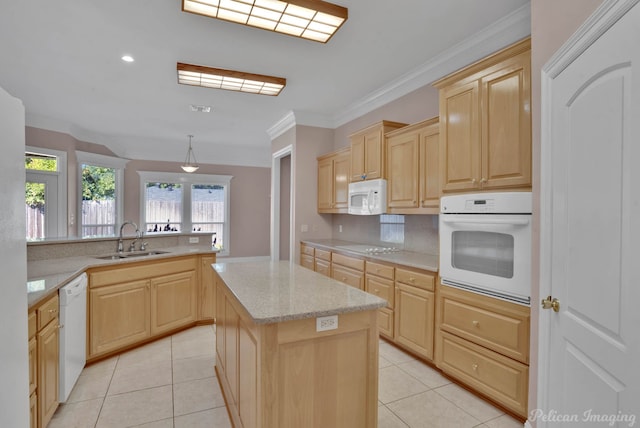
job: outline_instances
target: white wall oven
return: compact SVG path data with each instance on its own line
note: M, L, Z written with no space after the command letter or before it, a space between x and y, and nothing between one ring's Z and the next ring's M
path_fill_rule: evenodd
M530 192L503 192L446 196L441 198L440 222L440 275L442 284L475 292L526 305L530 305L531 285L531 224L532 202Z

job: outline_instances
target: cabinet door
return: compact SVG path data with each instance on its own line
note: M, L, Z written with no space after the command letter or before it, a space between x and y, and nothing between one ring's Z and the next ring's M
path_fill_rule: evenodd
M38 361L37 344L37 340L35 336L29 340L28 348L29 356L29 393L32 394L36 391L37 385L37 367Z
M420 173L420 206L424 208L439 208L440 196L440 185L439 146L440 142L439 133L439 124L434 124L424 129L420 134L419 158L420 165L419 169Z
M334 182L333 159L330 157L318 161L318 190L317 208L318 212L329 212L333 207L333 192L334 194L333 186Z
M482 170L481 185L483 189L521 186L531 186L531 137L530 52L525 52L503 62L503 67L481 79L482 103Z
M258 426L257 421L258 389L257 366L258 362L257 341L241 320L238 332L239 336L238 340L239 348L238 354L239 382L239 388L238 409L243 428L254 428Z
M366 177L365 150L365 140L363 135L351 137L350 171L351 177L350 182L364 181Z
M440 90L440 133L441 143L440 152L441 184L443 192L451 191L472 190L479 188L480 172L481 167L479 81L476 80L465 84L456 84Z
M387 178L388 182L387 189L387 194L388 206L391 208L414 208L418 207L418 191L419 161L418 152L419 148L418 133L413 132L408 134L394 136L389 138L387 142L387 164L388 170Z
M37 334L38 350L38 380L39 422L39 427L45 427L51 419L58 406L59 374L59 323L56 317L43 329Z
M216 278L215 286L216 298L216 321L215 325L216 337L216 366L219 366L218 371L220 373L226 371L225 355L226 357L225 342L226 318L226 302L223 287L216 272L213 273Z
M333 167L333 207L336 209L348 209L348 189L350 173L350 167L351 161L350 152L340 154L335 157Z
M200 270L201 268L200 283L200 307L199 320L211 320L215 318L215 281L213 269L211 265L215 262L215 256L201 256L201 263Z
M301 254L300 257L300 265L308 269L313 270L314 270L314 257L306 254Z
M367 180L372 179L383 178L383 136L381 130L375 130L364 135L365 168L364 172Z
M325 276L330 277L331 262L324 260L316 258L315 259L315 271Z
M196 275L195 271L190 271L157 278L151 279L151 334L154 335L169 331L190 323L196 320Z
M395 320L395 341L429 360L433 360L434 330L434 293L432 292L403 284L396 283Z
M151 333L150 324L150 293L148 280L141 280L122 284L91 289L89 293L90 297L90 357L118 349L141 341L150 337Z
M30 428L38 428L38 402L37 393L33 392L30 396L29 402L30 404Z
M224 364L226 380L230 387L231 397L227 397L233 407L236 407L238 400L239 365L238 356L238 333L240 318L238 314L229 299L225 295L225 324L224 333L225 349Z

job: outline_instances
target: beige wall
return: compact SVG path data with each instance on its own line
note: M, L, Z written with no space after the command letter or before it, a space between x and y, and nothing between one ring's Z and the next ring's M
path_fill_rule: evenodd
M539 307L537 303L542 298L539 294L539 219L540 175L541 95L541 70L549 59L604 0L536 0L531 2L532 30L532 128L533 150L533 186L534 214L532 284L532 321L530 385L529 392L529 411L537 408L537 387L538 317Z
M241 257L268 256L270 252L269 244L270 216L270 168L201 164L198 173L209 174L230 175L234 177L231 182L230 205L231 227L230 257ZM77 201L77 169L76 150L114 156L106 147L96 144L79 141L67 134L26 127L26 145L66 151L68 155L68 177L69 213L75 213ZM133 160L127 164L124 175L124 218L138 222L140 218L140 183L138 171L180 172L180 162L168 162ZM77 231L71 230L70 235L75 235Z
M430 85L426 85L385 105L374 110L335 129L334 148L338 149L349 145L349 135L377 122L384 120L399 122L410 124L419 122L439 115L438 103L438 91Z

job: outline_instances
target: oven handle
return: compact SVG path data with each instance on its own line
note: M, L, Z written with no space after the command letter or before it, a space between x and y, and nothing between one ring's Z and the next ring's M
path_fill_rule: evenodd
M467 219L458 219L445 217L441 220L445 223L455 223L478 224L491 224L502 225L525 226L530 222L528 218L516 219L511 220L509 219Z

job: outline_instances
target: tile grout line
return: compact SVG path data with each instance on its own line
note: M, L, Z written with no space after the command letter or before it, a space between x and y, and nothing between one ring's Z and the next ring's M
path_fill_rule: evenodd
M94 428L97 428L99 420L100 420L100 416L104 407L105 402L115 374L120 358L120 354L119 354L114 358L116 358L116 362L115 364L109 380L109 383L105 392L105 394L102 398L102 402L96 418L96 422L95 423Z

